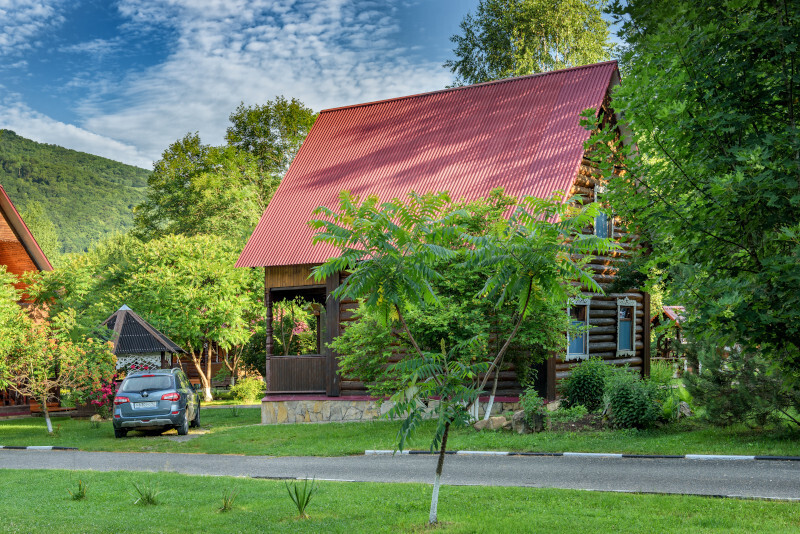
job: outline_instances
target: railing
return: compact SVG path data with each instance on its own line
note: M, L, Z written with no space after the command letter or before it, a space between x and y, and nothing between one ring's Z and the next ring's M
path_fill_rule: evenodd
M268 394L303 393L325 393L326 359L324 355L316 354L311 355L277 356L273 355L270 359L270 375L271 375Z

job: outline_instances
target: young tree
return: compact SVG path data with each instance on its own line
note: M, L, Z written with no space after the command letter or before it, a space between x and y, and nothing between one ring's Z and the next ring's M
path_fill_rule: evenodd
M439 452L429 519L430 524L437 522L438 493L450 426L467 424L469 409L484 389L492 371L499 366L530 310L532 300L539 298L566 301L571 280L596 291L602 291L574 257L585 257L595 250L608 251L609 241L581 235L580 229L589 224L596 212L596 206L578 209L557 200L522 199L512 217L504 224L483 235L472 235L456 222L467 213L448 210L450 200L446 193L419 195L411 193L406 203L397 199L381 204L376 197L368 197L363 201L342 191L338 213L322 206L314 212L321 217L310 222L317 231L313 242L324 242L339 248L341 255L314 269L315 279L321 280L344 271L351 273L333 295L363 300L363 305L375 319L384 323L396 318L410 349L408 355L391 367L395 374L395 388L390 416L406 416L398 434L400 450L429 411L439 420L430 448ZM456 245L466 250L466 266L484 269L487 274L475 299L489 299L496 308L510 302L517 310L510 332L502 332L504 342L495 353L486 355L487 335L482 333L448 347L443 337L438 350L424 350L406 319L410 307L434 305L438 299L433 282L443 278L437 267L440 261L457 258Z
M480 0L475 17L468 13L461 23L462 35L452 35L451 40L455 45L454 53L457 59L445 61L444 66L456 75L455 85L479 83L514 76L524 75L593 63L609 59L612 47L608 39L608 24L602 19L601 12L606 0L561 0L557 1L533 0Z
M800 303L800 108L798 104L800 7L796 2L705 2L702 7L687 1L634 0L614 5L628 48L624 59L628 74L614 95L614 108L623 119L622 131L631 134L624 148L613 143L613 131L591 140L607 175L624 169L624 177L610 181L608 199L649 252L649 263L640 262L646 274L662 273L655 281L671 289L673 299L687 307L687 320L682 326L689 336L736 341L746 354L760 351L791 378L796 388L800 381L800 322L796 319Z

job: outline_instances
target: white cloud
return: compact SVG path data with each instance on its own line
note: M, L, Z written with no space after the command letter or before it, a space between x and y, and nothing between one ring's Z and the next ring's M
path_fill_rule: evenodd
M58 51L70 53L82 53L101 58L106 55L117 51L121 48L122 42L121 38L115 38L113 39L96 39L88 41L60 47Z
M9 129L15 131L18 135L35 141L57 145L101 156L118 161L148 169L152 169L152 159L141 153L137 147L114 139L91 132L81 128L55 120L31 109L15 99L15 95L0 102L0 129Z
M167 145L188 132L198 131L206 143L222 143L229 116L241 100L248 104L262 103L280 94L298 98L315 110L439 89L450 81L450 76L437 62L413 62L404 56L407 51L397 45L399 28L385 2L357 0L155 0L144 5L136 0L120 0L119 8L130 24L143 29L168 28L176 34L175 49L163 63L143 71L130 73L116 83L114 92L106 85L86 97L77 108L84 131L97 132L99 139L118 139L151 159L158 158Z
M65 22L60 10L64 4L64 0L0 0L0 55L11 55L35 48L40 44L39 37L44 31Z

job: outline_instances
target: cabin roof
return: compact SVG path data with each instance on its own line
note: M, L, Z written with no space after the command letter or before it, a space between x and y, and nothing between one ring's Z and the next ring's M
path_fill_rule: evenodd
M165 352L172 353L185 353L185 351L163 334L154 328L126 305L124 305L101 324L116 332L113 341L114 346L113 351L115 355L126 354L136 354Z
M10 226L19 242L36 268L40 271L52 271L53 267L38 244L17 210L4 188L0 184L0 211Z
M327 244L310 245L314 231L307 225L315 208L322 205L336 210L340 191L347 190L357 196L377 195L383 202L413 191L421 194L447 190L453 200L473 200L487 196L492 189L503 186L507 195L547 197L560 190L566 199L581 162L589 132L579 125L579 114L586 108L600 109L611 86L620 80L616 61L591 65L322 111L237 261L238 267L279 266L318 264L339 253Z

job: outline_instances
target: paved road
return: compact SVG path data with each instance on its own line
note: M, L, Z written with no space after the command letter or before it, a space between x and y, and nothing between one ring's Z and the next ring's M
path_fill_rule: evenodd
M738 461L668 459L626 459L570 457L461 456L447 456L442 482L453 485L487 485L545 487L613 491L672 493L800 500L800 462L742 460ZM0 468L37 469L171 471L185 474L282 478L311 477L329 480L431 483L436 459L432 456L415 455L334 457L278 457L193 454L141 453L114 453L70 451L0 450Z

